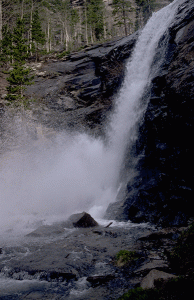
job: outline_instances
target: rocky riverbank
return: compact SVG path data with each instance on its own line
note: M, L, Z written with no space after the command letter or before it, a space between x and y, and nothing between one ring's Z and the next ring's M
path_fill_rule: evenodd
M157 229L146 224L141 224L137 225L130 223L110 223L105 220L103 224L87 228L82 224L79 228L70 217L70 221L40 227L32 232L12 246L3 246L0 255L1 280L6 283L6 288L3 288L1 283L0 299L77 299L81 300L98 299L116 299L129 289L140 285L145 288L151 287L150 277L151 275L152 281L157 278L170 278L174 276L165 255L166 251L171 251L183 228L175 228Z

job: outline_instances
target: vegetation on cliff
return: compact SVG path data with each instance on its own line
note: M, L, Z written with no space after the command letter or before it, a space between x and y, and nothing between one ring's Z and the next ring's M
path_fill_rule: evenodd
M25 88L25 86L31 84L31 83L33 76L30 76L30 68L26 67L25 65L25 61L29 55L28 48L23 37L24 28L22 19L18 19L17 22L16 26L12 35L11 36L11 40L12 44L11 45L10 50L7 54L7 55L10 59L11 68L9 72L8 71L9 77L8 75L7 81L9 82L9 86L7 88L7 100L22 100L24 95L23 96L23 92Z
M113 0L109 1L101 0L35 0L0 0L0 57L1 71L8 71L9 75L7 78L9 86L7 89L8 94L6 99L13 100L23 97L23 92L26 85L31 84L32 78L30 74L30 69L27 67L28 59L38 61L40 56L46 54L53 52L58 52L57 57L62 57L70 52L79 50L89 45L111 39L115 37L128 35L144 25L153 10L157 9L158 5L161 1L155 0ZM18 30L18 20L20 20L22 25L22 31L21 35L17 40L16 33ZM18 50L22 55L15 55Z

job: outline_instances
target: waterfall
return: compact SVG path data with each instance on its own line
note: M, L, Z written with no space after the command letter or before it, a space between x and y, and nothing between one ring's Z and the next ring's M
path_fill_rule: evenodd
M28 232L35 226L41 223L45 224L62 219L72 213L79 211L86 210L95 216L102 216L110 202L114 201L118 192L119 180L119 174L124 157L126 146L133 145L136 138L138 124L141 119L146 108L146 104L142 105L141 100L145 91L149 86L154 75L158 72L163 60L162 55L153 69L152 65L158 43L172 21L178 6L183 0L177 0L153 15L150 19L140 35L132 56L127 64L125 80L117 98L115 109L107 129L107 137L108 143L104 143L102 139L96 139L84 134L70 134L66 132L55 135L51 140L47 139L42 135L38 141L30 140L27 133L24 129L24 121L17 119L16 127L14 123L14 130L18 131L15 140L10 142L14 145L12 150L1 155L0 160L0 199L1 203L0 220L0 228L5 231L11 229L20 232Z
M118 166L122 163L124 153L127 143L132 145L136 138L137 126L146 108L146 102L144 106L141 101L143 94L144 96L145 89L148 89L154 76L159 72L165 56L165 43L163 46L163 53L160 53L160 57L157 59L157 63L153 67L152 65L158 44L161 38L169 26L173 19L177 8L180 4L180 0L177 0L162 9L156 13L154 13L142 31L136 44L133 54L127 64L125 79L117 99L115 111L112 118L108 134L111 145L119 159Z

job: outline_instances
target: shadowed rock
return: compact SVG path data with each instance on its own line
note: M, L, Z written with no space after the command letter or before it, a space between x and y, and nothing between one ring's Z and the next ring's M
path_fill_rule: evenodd
M72 222L73 226L76 227L84 227L82 228L93 227L98 226L98 224L91 216L91 215L85 212L81 212L83 213L74 214L67 220L71 222Z
M87 281L91 283L94 287L95 286L102 284L115 278L115 275L113 274L108 274L106 275L96 275L87 277Z
M156 269L152 270L146 275L148 276L145 276L141 283L141 287L145 289L150 288L154 288L155 284L154 286L154 281L160 279L166 280L167 279L176 278L177 276L162 271L154 270Z

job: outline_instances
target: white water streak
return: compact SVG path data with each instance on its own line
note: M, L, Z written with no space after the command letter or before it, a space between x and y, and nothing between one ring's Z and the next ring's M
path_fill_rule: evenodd
M169 26L173 19L180 1L179 0L173 2L168 6L153 14L147 24L142 31L136 45L132 56L127 65L125 80L117 101L116 110L113 116L110 127L111 127L109 134L112 146L120 159L118 164L121 164L126 145L130 141L132 145L135 140L137 130L136 126L142 115L146 107L142 105L140 101L143 95L145 88L149 86L152 78L151 67L158 43L160 39ZM160 67L160 63L159 65L156 67ZM161 64L162 62L162 56L161 59Z

